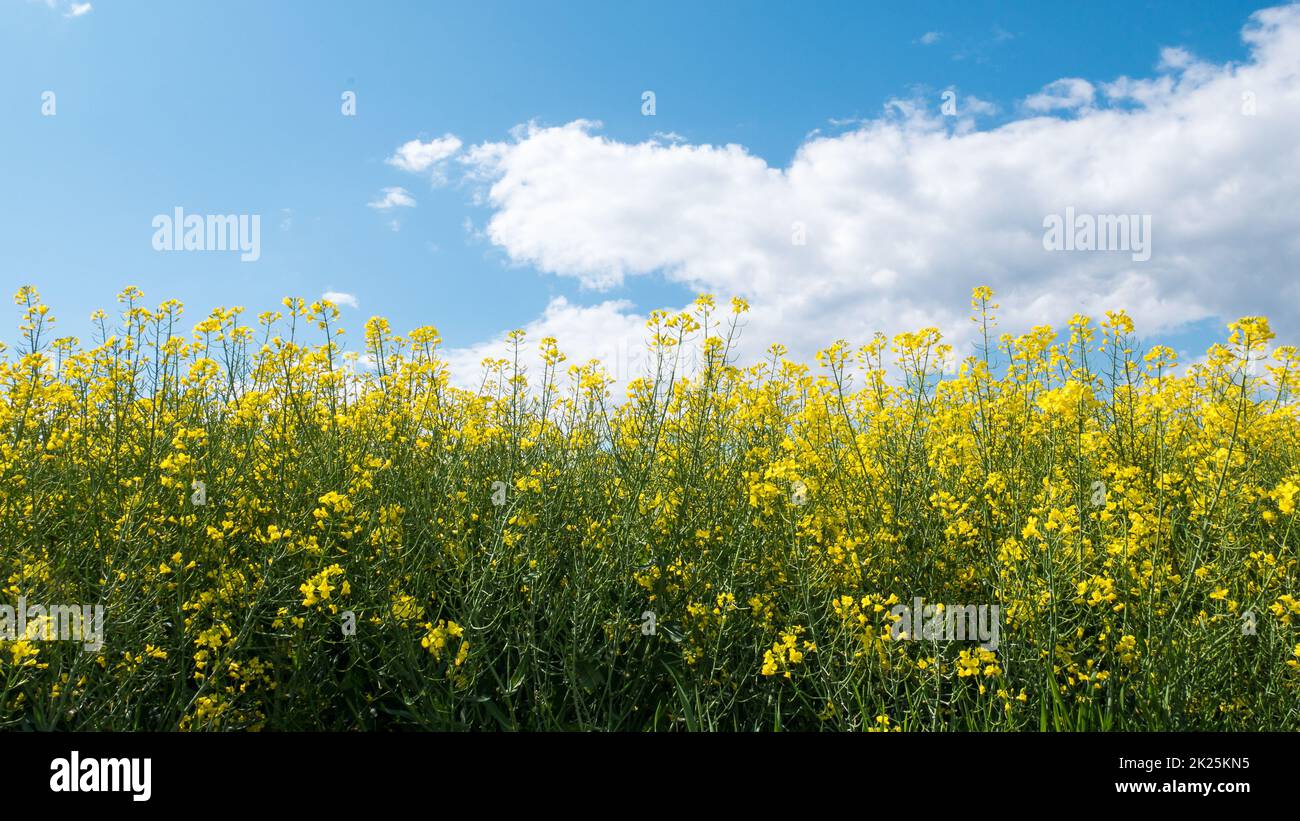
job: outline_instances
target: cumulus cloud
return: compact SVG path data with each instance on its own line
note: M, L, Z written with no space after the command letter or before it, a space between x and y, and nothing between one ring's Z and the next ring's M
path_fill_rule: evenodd
M989 101L983 100L972 95L968 95L962 99L962 106L965 111L971 114L983 116L991 116L997 113L999 109L997 105Z
M67 18L79 18L89 13L94 9L91 2L80 3L73 1L69 2L64 0L33 0L41 3L51 10L56 10L63 9L62 17Z
M411 173L429 173L433 182L438 185L445 181L444 166L445 161L456 154L462 146L461 140L449 133L442 137L425 142L415 139L404 143L385 162L404 171Z
M1061 110L1091 109L1094 100L1095 90L1091 82L1078 78L1062 78L1046 86L1038 93L1030 96L1024 101L1025 107L1031 111L1042 112Z
M938 42L943 36L943 32L933 31L928 31L918 38L917 42L924 45L931 45Z
M592 306L577 305L560 296L551 300L541 316L523 327L526 334L523 362L531 378L540 377L541 365L536 346L547 336L554 336L566 358L560 369L563 374L570 365L585 364L594 358L600 361L608 377L615 381L616 389L643 375L651 365L643 343L646 317L635 312L631 302L624 300L608 300ZM462 386L473 386L482 373L484 359L506 358L510 349L506 332L478 345L451 349L445 354L449 369L455 381Z
M415 207L417 203L407 190L401 187L388 187L381 190L379 198L369 203L368 207L378 210L389 210L399 207Z
M1060 326L1074 312L1126 308L1145 332L1164 332L1206 318L1269 312L1278 331L1294 339L1300 329L1300 211L1300 142L1300 5L1257 11L1242 33L1251 53L1245 63L1207 64L1182 49L1165 49L1151 77L1096 81L1065 77L1024 101L1028 116L985 130L954 128L933 103L892 101L883 114L842 134L809 136L787 167L774 167L742 146L614 141L590 121L522 128L509 140L472 146L462 158L491 212L482 233L510 259L600 290L615 289L632 276L658 275L698 291L747 297L753 307L746 343L782 342L803 357L839 337L862 342L876 329L892 332L936 325L960 346L971 339L968 305L971 286L988 283L998 291L1002 330L1017 331L1042 322ZM1143 263L1120 251L1048 251L1044 246L1044 220L1069 208L1080 214L1151 215L1152 255ZM643 336L640 318L616 299L591 309L554 301L535 325L565 341L600 339L606 348Z
M331 290L327 290L321 295L321 299L329 301L338 306L346 306L355 309L359 308L359 304L356 296L345 292Z

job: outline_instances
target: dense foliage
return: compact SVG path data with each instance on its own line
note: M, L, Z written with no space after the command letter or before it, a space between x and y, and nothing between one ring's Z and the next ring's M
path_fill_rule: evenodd
M52 336L52 318L32 288L21 289L22 333L0 370L0 601L103 604L103 648L42 639L40 618L0 645L0 727L79 729L1193 729L1300 729L1300 598L1293 527L1299 483L1296 349L1272 349L1265 319L1242 318L1200 364L1180 365L1167 347L1138 351L1127 315L1074 319L1064 339L1048 327L997 337L991 291L976 288L972 303L983 346L959 364L934 329L825 349L809 369L774 345L761 363L739 368L734 344L745 303L723 310L702 296L687 313L650 316L647 372L614 399L598 364L568 366L554 339L541 340L542 367L525 375L517 357L486 363L480 390L452 386L432 327L397 336L381 318L367 322L363 355L343 355L335 306L293 299L247 326L241 309L218 309L187 336L176 301L149 311L135 288L122 292L119 317L98 316L94 345ZM892 628L896 606L914 601L999 605L1001 638L995 651L970 641L903 640Z

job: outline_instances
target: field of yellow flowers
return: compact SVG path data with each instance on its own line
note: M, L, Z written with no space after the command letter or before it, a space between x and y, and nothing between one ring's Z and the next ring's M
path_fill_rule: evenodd
M363 351L344 355L335 306L292 299L249 322L241 309L218 309L190 331L175 300L149 310L131 287L113 317L97 313L93 344L60 337L33 287L18 291L22 327L0 366L0 600L103 605L103 647L46 639L41 618L0 642L0 728L244 730L318 729L885 730L1300 729L1300 590L1293 525L1300 485L1299 351L1273 346L1265 318L1241 318L1201 365L1178 365L1170 348L1137 349L1131 320L1117 311L1098 324L1076 316L1063 336L1044 326L1019 336L997 335L992 291L975 288L971 308L983 346L959 364L934 329L824 349L812 367L790 361L779 345L750 368L736 365L735 334L747 305L718 306L706 295L684 314L653 313L647 327L651 366L617 398L598 364L569 364L553 339L540 340L544 368L525 374L514 357L487 363L479 390L451 385L431 326L398 336L378 317L367 322ZM969 641L901 640L894 607L916 599L1000 606L997 650Z

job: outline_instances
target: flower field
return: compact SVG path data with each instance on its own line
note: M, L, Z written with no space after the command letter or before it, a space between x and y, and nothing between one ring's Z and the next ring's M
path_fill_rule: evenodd
M1163 347L1139 348L1132 322L1121 312L1018 335L999 334L992 291L976 288L971 302L979 349L960 363L935 329L830 346L805 366L776 344L756 364L740 363L734 347L747 305L701 297L686 313L650 315L647 372L615 396L600 365L567 361L555 339L539 340L543 366L527 372L517 364L537 341L511 336L519 356L487 363L481 387L470 392L452 385L431 326L400 335L372 318L357 356L344 354L335 307L296 299L255 318L221 308L195 326L174 300L151 310L131 287L88 344L57 336L52 314L29 286L16 294L22 322L0 368L0 601L103 605L102 648L51 639L49 618L0 639L0 728L92 730L495 729L552 730L1300 730L1300 577L1293 526L1300 487L1299 351L1275 346L1265 318L1244 317L1195 365ZM898 607L924 602L997 606L997 644L900 634Z

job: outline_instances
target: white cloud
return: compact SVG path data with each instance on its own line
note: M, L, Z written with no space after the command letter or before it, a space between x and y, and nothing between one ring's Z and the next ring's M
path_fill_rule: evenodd
M1095 97L1095 87L1088 81L1078 78L1063 78L1048 84L1039 93L1029 96L1024 102L1025 107L1031 111L1048 112L1056 110L1073 110L1078 109L1087 110L1091 108Z
M668 142L677 143L682 143L687 141L685 137L675 132L669 131L668 132L656 131L653 136L657 139Z
M924 45L931 45L939 41L943 36L943 32L933 31L927 31L916 41Z
M522 128L511 140L472 146L463 158L472 178L484 181L483 202L492 210L482 233L508 257L599 290L618 287L629 277L656 274L694 290L747 297L753 307L744 340L758 350L778 340L803 357L839 337L862 343L877 329L890 333L937 324L959 345L972 339L968 305L971 286L988 283L998 291L1002 332L1044 323L1061 326L1075 310L1099 316L1107 309L1125 308L1148 334L1204 319L1268 312L1279 334L1295 338L1300 329L1300 173L1300 5L1257 12L1243 34L1252 54L1243 64L1209 65L1180 50L1165 51L1153 77L1096 83L1073 77L1049 85L1030 111L1066 111L1068 116L1035 115L985 130L963 129L936 114L937 101L892 101L883 115L843 134L809 136L787 167L773 167L741 146L619 141L602 136L593 122ZM1082 214L1151 214L1153 254L1148 262L1134 262L1128 253L1048 252L1043 247L1043 219L1069 207ZM591 310L553 302L536 324L566 344L590 338L598 316L601 336L643 332L631 308L613 300ZM795 222L806 225L806 246L791 242ZM1243 113L1244 93L1257 105L1254 117Z
M616 382L610 392L615 399L622 398L622 389L632 379L642 375L651 364L644 346L646 317L634 312L631 303L625 300L608 300L592 306L575 305L562 297L554 297L541 316L523 327L526 334L523 363L534 387L540 377L542 365L537 350L540 340L553 335L566 358L559 370L563 377L570 365L585 364L594 358L601 362L607 376ZM445 355L451 373L458 385L474 387L482 375L484 358L509 358L509 345L504 332L488 342L466 347L450 349Z
M1161 50L1161 56L1159 67L1163 69L1184 70L1196 63L1194 56L1184 48L1174 47L1168 47Z
M986 101L972 95L966 95L962 100L962 109L967 113L982 116L991 116L997 113L999 109L997 105L989 101Z
M359 304L356 296L345 292L327 290L321 296L322 299L327 300L339 306L346 306L355 309L359 308Z
M368 207L380 210L388 210L398 207L415 207L417 203L407 190L401 187L386 187L380 192L382 196L376 200L368 203Z
M65 18L75 18L83 16L91 12L93 7L91 2L78 3L73 0L29 0L32 2L37 2L42 4L52 11L56 11L63 7L64 10L62 16Z
M433 184L441 184L444 180L444 161L456 154L462 146L461 140L449 133L440 138L434 139L426 143L417 139L406 142L397 149L395 154L384 162L410 173L430 173Z

